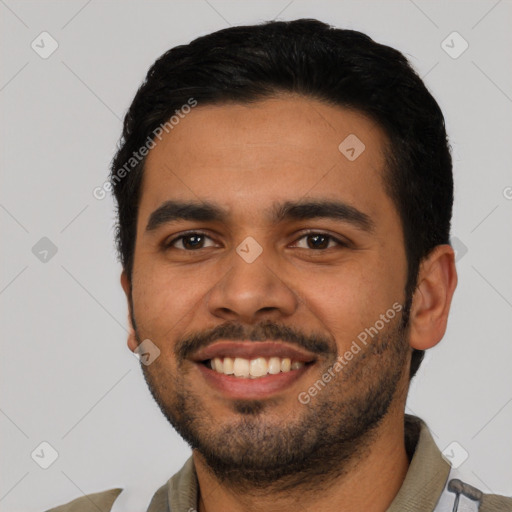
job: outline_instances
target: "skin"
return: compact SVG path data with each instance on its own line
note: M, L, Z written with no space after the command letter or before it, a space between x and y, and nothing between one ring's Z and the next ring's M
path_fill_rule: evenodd
M148 384L168 414L181 421L179 408L187 405L197 436L221 450L215 442L233 427L233 444L264 453L266 448L244 436L243 426L250 425L256 437L264 431L292 435L292 430L314 416L317 431L334 434L335 418L357 419L358 410L351 403L363 403L370 389L382 387L391 392L389 406L380 421L358 439L330 455L329 472L301 483L288 474L272 483L227 475L224 480L212 469L198 448L192 451L200 488L199 512L314 510L333 511L386 511L402 484L409 465L404 443L404 415L411 349L427 349L437 344L445 333L450 304L457 282L453 249L448 245L438 245L422 263L404 346L398 339L398 318L389 324L346 369L305 406L296 399L299 393L311 387L367 326L371 326L396 302L403 304L407 265L400 217L383 187L385 135L379 126L361 114L300 96L282 95L249 105L197 106L148 153L141 197L132 277L123 272L120 279L137 326L133 326L127 343L132 352L143 339L149 338L161 349L160 357L143 369ZM329 351L320 355L310 371L277 396L257 401L251 413L210 386L190 360L178 361L175 347L190 335L205 333L219 325L233 323L248 329L264 321L292 327L305 337L315 333L328 343ZM340 199L368 215L376 225L373 233L364 232L345 221L321 218L270 224L264 212L276 202L300 199ZM228 223L179 220L149 232L145 228L152 212L168 199L193 200L207 199L229 209ZM198 230L207 235L201 250L186 250L181 242L165 251L160 244L188 230ZM337 148L349 134L355 134L367 147L355 161L348 161ZM264 251L252 264L245 261L234 250L249 235L255 239ZM351 242L347 248L332 242L322 251L307 244L306 229ZM236 456L225 442L223 455ZM325 415L328 406L340 414Z

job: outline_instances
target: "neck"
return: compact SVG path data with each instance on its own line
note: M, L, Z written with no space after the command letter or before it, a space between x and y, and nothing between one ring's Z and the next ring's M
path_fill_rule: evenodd
M376 430L372 433L371 440L364 448L364 452L344 462L345 466L342 471L335 467L336 476L321 489L308 487L306 482L304 486L296 486L293 491L273 492L263 489L254 489L252 493L245 488L242 492L219 481L208 469L199 453L194 450L193 457L199 484L200 494L198 512L264 512L284 512L293 509L309 512L321 510L325 512L357 512L361 510L386 511L401 487L407 473L409 462L405 447L403 407L398 410L391 409Z

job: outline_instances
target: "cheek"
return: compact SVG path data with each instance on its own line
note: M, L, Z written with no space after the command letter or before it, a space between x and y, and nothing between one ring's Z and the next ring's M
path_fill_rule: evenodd
M360 274L349 272L340 271L338 275L332 276L320 283L319 290L315 293L311 290L307 291L309 307L313 310L314 315L321 319L324 325L336 339L338 343L344 346L351 343L352 336L363 328L371 316L376 304L378 288L375 287L375 283Z
M178 328L184 322L186 326L188 316L193 314L207 291L207 287L198 274L187 269L186 273L175 269L171 271L153 263L148 265L151 270L139 272L134 276L133 298L136 321L139 328L152 334L155 338L172 335L173 329Z
M360 332L372 325L396 302L400 302L402 298L401 280L380 260L372 255L360 260L345 261L343 265L334 269L324 269L317 272L309 272L307 277L295 275L296 283L301 283L298 289L313 317L317 317L336 340L340 350L344 349L350 345Z

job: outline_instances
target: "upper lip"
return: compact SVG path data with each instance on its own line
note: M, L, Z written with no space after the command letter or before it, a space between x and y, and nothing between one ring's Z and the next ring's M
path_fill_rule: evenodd
M316 358L313 354L282 342L268 341L243 341L239 342L227 341L219 341L197 351L190 357L193 361L200 362L216 358L231 357L238 357L248 359L254 359L258 357L269 357L289 358L294 361L305 362L310 362L315 360Z

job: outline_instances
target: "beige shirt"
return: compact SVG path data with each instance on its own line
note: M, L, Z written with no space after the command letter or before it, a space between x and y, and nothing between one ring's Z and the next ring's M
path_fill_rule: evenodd
M386 512L512 512L512 498L482 493L481 491L461 481L458 474L443 457L432 437L426 424L419 418L405 414L405 442L407 452L411 461L406 477L398 493ZM197 510L198 502L198 483L192 457L190 457L179 471L157 490L150 503L147 512L193 512ZM66 504L44 512L110 512L116 499L123 489L117 488L81 497Z

